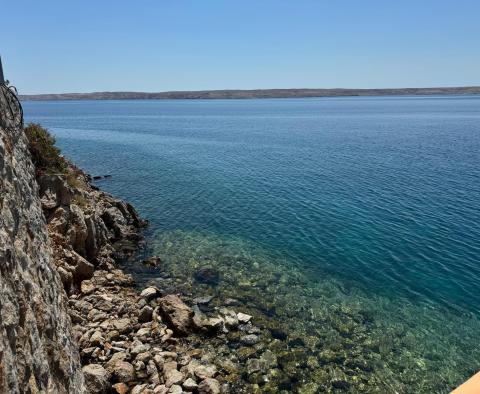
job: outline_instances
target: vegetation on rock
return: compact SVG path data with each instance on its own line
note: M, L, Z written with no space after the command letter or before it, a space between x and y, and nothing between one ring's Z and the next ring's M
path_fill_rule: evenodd
M40 125L35 123L30 123L24 130L28 140L28 147L37 170L37 173L53 174L66 173L68 166L66 160L61 156L60 149L55 146L56 139L50 134L48 130L44 128Z

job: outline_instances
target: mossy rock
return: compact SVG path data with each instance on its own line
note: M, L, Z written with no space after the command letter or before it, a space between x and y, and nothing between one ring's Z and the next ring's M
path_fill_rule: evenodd
M256 354L256 349L252 347L242 347L237 350L237 355L240 361L244 361Z

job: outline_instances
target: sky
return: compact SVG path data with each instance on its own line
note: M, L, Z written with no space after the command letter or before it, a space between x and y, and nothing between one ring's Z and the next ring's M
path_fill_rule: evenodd
M80 1L56 0L0 0L0 49L5 75L22 94L105 91L147 91L278 88L371 88L457 86L480 85L480 0L244 0L240 1L188 0L84 0Z

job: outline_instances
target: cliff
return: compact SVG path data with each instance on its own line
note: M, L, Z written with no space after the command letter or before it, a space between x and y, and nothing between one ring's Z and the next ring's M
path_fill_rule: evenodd
M84 393L84 382L80 367L80 359L77 345L72 334L71 322L67 312L66 297L53 262L51 246L39 196L39 189L35 179L35 170L27 146L27 139L22 129L12 129L8 119L3 119L0 128L0 393ZM0 97L0 109L6 105Z

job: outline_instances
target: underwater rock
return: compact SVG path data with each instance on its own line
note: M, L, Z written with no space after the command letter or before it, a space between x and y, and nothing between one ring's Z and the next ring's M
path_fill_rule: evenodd
M160 266L162 262L159 256L152 256L151 257L147 259L142 261L142 265L143 264L150 267L156 267Z
M220 276L219 271L211 267L204 267L206 268L202 268L195 273L194 277L196 281L200 283L205 284L212 286L216 286L218 285L220 280Z
M265 372L267 368L267 364L265 360L257 359L249 359L246 364L247 374L252 374L256 372Z
M205 296L203 297L197 297L193 299L193 302L200 305L209 304L210 302L214 297L212 296Z
M339 389L348 389L350 385L347 379L347 377L345 373L338 368L335 368L330 371L330 373L332 386Z
M241 313L241 312L237 314L237 318L239 322L240 323L245 324L249 322L251 320L252 316L247 314Z
M252 346L256 344L260 341L260 338L256 335L252 334L248 334L240 338L240 341L244 344L250 346Z
M285 332L280 329L274 328L270 328L270 331L273 338L282 341L286 340L288 336L287 335Z

